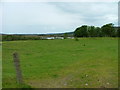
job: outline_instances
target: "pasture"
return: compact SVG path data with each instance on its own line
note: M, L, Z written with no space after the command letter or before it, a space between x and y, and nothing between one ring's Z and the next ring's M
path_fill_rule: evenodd
M22 71L23 77L25 84L29 85L34 88L105 88L117 88L118 86L118 39L116 38L79 38L79 41L75 41L74 39L54 40L41 40L11 41L6 41L2 42L2 56L3 80L3 88L16 88L20 87L16 82L16 77L12 54L15 52L18 52L20 57Z

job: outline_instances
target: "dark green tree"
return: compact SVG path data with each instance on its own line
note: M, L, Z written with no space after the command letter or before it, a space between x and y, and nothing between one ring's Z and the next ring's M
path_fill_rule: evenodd
M103 35L104 36L109 36L110 37L115 35L115 31L114 24L110 23L105 25L104 25L101 27Z
M67 33L64 33L64 37L63 35L64 39L67 39Z
M97 35L97 34L96 30L94 26L89 26L88 29L88 33L89 37L96 37Z
M76 37L87 37L88 35L87 29L87 25L84 25L80 27L75 30L74 35Z
M95 29L96 33L97 38L98 37L102 37L102 32L100 27L96 27Z

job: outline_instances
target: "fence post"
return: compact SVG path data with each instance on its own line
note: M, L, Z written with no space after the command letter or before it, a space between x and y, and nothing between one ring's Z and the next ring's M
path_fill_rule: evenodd
M22 74L21 68L20 67L20 63L19 56L17 52L16 52L14 53L13 54L13 59L15 67L16 73L16 78L18 83L21 84L23 83Z

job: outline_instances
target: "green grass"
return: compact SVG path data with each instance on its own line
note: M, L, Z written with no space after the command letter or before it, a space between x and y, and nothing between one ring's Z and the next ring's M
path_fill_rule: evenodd
M25 84L32 86L30 87L39 88L45 88L43 87L50 88L98 88L102 87L113 88L117 88L118 86L118 39L116 38L80 38L78 42L73 39L57 40L38 40L28 41L9 41L3 42L2 52L3 56L2 62L3 66L3 87L5 88L9 88L13 87L16 88L20 86L16 83L16 77L12 54L15 52L18 52L20 57L21 62L21 66L23 74L23 76Z

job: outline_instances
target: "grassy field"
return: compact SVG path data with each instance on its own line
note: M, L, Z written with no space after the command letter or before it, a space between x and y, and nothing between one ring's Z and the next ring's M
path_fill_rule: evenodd
M3 75L3 87L6 88L15 87L13 88L20 87L16 82L16 77L15 70L13 62L12 54L15 52L18 52L20 57L21 62L21 66L23 74L23 76L25 84L32 86L30 87L39 88L101 88L105 87L108 88L117 88L118 86L118 39L116 38L80 38L78 42L73 39L57 40L48 40L18 41L6 41L2 43L3 47L1 48L3 49L2 53Z

